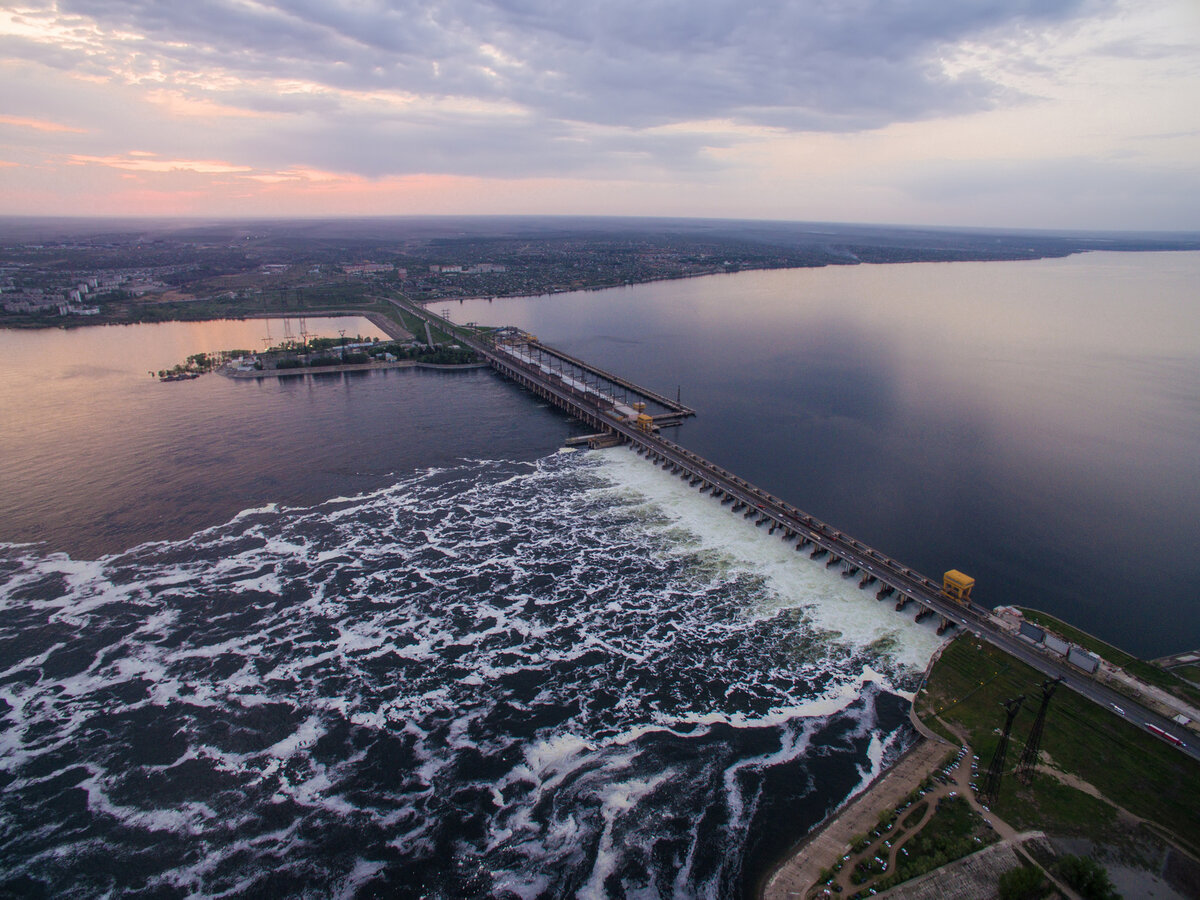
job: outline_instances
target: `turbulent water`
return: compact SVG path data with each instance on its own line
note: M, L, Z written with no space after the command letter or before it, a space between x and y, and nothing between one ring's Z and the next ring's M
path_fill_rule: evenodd
M741 895L780 851L866 782L911 741L904 696L938 641L929 622L918 626L866 591L622 449L593 453L560 453L532 463L478 460L413 473L383 490L305 508L261 507L180 541L150 543L88 563L24 544L0 548L0 857L0 890L81 898L113 893L132 896L725 897Z

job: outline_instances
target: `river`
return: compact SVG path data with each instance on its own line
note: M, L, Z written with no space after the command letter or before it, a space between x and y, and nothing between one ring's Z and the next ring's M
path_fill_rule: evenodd
M0 886L61 896L247 893L461 897L739 896L777 855L911 743L906 693L939 643L930 621L920 625L626 451L557 452L578 426L486 371L326 374L277 380L159 383L146 374L198 351L262 341L261 321L1 333L0 536L0 780ZM752 273L573 295L451 305L455 320L516 322L569 351L690 402L701 414L678 431L680 441L856 536L934 575L952 564L978 577L981 600L1043 605L1136 651L1165 652L1198 643L1183 601L1194 561L1183 549L1195 534L1197 330L1184 285L1197 283L1200 254L1096 255L1036 263L921 265ZM371 334L370 324L353 319L321 326Z

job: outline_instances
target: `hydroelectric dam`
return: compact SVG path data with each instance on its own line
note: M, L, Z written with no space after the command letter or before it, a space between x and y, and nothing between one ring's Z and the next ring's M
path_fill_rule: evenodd
M497 372L597 431L573 441L595 447L624 446L689 483L694 488L795 546L814 560L823 558L828 569L838 567L845 578L859 577L859 588L874 590L877 600L893 602L897 613L914 604L916 621L937 615L939 635L954 627L967 630L1049 676L1060 678L1066 687L1103 706L1125 709L1131 722L1160 737L1164 735L1187 754L1200 761L1200 749L1192 734L1176 722L1114 690L1061 659L1039 652L1031 643L1005 630L991 611L972 602L973 579L954 569L947 571L939 583L659 434L659 428L680 423L697 412L681 403L548 346L516 328L500 328L483 332L462 328L416 304L392 299L394 305L471 348Z

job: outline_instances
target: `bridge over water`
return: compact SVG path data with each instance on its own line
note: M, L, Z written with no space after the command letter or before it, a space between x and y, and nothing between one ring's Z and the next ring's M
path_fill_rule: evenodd
M1047 675L1061 677L1066 686L1101 705L1123 710L1122 715L1142 729L1174 736L1183 751L1200 760L1194 735L1175 722L1086 676L1064 662L1037 651L1031 644L1004 630L989 610L950 598L938 583L657 433L660 425L675 424L696 412L675 401L567 355L511 328L499 331L500 339L469 334L415 304L392 301L414 315L451 334L483 357L498 372L598 431L593 440L602 445L624 445L761 526L815 559L825 557L827 567L840 566L844 577L859 577L862 589L876 587L876 599L894 602L897 612L915 603L917 622L929 615L940 616L938 634L954 626L968 630ZM665 410L655 417L641 412L645 403L653 403Z

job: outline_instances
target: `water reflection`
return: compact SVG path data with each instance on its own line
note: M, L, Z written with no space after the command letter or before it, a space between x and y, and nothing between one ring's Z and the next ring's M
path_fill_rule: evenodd
M569 427L561 418L530 407L525 398L485 372L440 373L401 369L345 378L346 373L232 381L216 375L164 385L148 374L203 350L251 345L264 330L262 321L228 321L0 333L0 541L47 541L49 548L89 557L121 550L148 539L180 538L264 503L305 504L384 485L390 473L496 453L518 458L543 454L560 442ZM307 321L324 336L347 334L381 335L366 319L349 317ZM531 449L528 434L543 435Z

